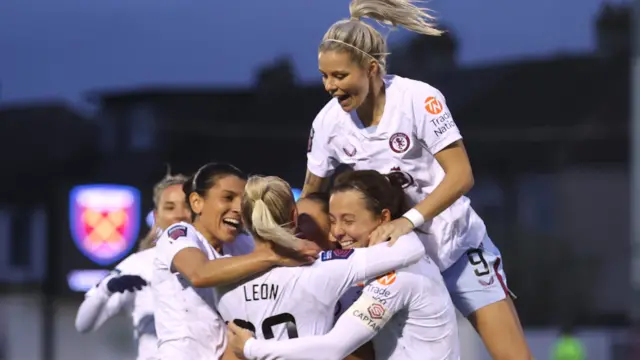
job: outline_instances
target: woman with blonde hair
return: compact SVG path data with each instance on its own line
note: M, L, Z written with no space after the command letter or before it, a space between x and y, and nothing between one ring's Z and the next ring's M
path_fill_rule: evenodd
M363 287L361 295L343 312L329 333L297 339L284 339L280 341L265 341L259 338L251 340L251 334L232 324L229 325L229 340L232 351L238 356L249 359L332 360L342 359L371 340L375 354L375 359L384 360L460 360L459 341L455 309L436 263L421 253L418 261L377 278L368 278ZM385 251L396 252L395 247L407 241L416 241L417 237L413 232L393 247L382 244L370 246L369 235L379 227L402 216L406 208L402 185L396 178L383 175L374 170L363 170L340 174L337 178L330 197L330 213L333 235L346 251L354 252L380 250L380 257L389 256ZM325 287L317 287L317 292L325 292ZM373 359L373 355L364 359Z
M253 239L243 234L240 204L246 182L246 175L233 165L221 163L210 163L203 166L183 184L183 192L191 213L191 222L181 222L168 227L157 241L151 289L155 300L155 322L158 338L158 358L167 360L194 359L216 359L223 358L226 346L225 325L215 307L214 302L216 287L237 282L277 265L295 266L312 262L320 251L315 244L308 242L312 247L303 246L285 257L265 247L254 249Z
M403 241L390 249L384 244L364 249L329 250L321 253L318 260L311 265L295 268L276 267L244 282L228 288L218 288L217 308L224 319L254 332L258 339L273 339L280 340L324 334L330 330L334 321L334 312L337 302L344 293L355 284L417 262L424 257L424 247L414 233L403 236ZM295 201L289 184L277 177L252 176L248 180L242 200L242 214L245 225L254 237L256 248L266 247L285 252L298 246L299 239L296 233L297 213Z
M383 23L401 27L422 35L440 35L428 10L417 6L417 0L352 0L349 7L351 17L334 23L324 35L318 51L319 68L326 91L334 98L319 112L313 123L308 148L307 178L301 196L323 189L338 165L345 164L357 170L370 169L385 173L396 171L406 173L405 193L412 201L413 208L399 218L380 227L370 236L373 244L390 239L392 244L401 236L419 228L426 234L420 235L428 254L438 263L454 302L459 311L468 318L480 335L494 359L517 360L532 358L506 284L501 255L487 234L485 224L471 207L469 199L464 195L474 184L472 169L459 131L440 91L427 83L385 73L388 50L384 36L363 20L367 18Z
M151 280L155 255L155 242L162 230L167 228L171 225L183 221L189 221L190 214L185 201L185 196L182 187L187 177L180 174L172 175L169 173L153 187L154 217L154 225L147 235L140 241L139 251L130 255L115 267L111 274L87 292L86 296L78 311L75 324L77 331L84 332L95 331L110 318L123 311L130 314L133 322L134 332L138 347L138 360L155 359L157 348L157 339L154 318L154 302L151 290L146 285Z

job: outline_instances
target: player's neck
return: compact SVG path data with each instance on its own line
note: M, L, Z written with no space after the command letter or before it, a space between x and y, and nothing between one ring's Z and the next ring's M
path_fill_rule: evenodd
M267 243L267 241L254 237L254 248L257 250L265 250L271 245Z
M222 248L222 242L218 240L200 224L201 223L197 221L193 223L193 225L196 229L207 241L217 252L221 254Z
M380 122L383 114L386 101L386 94L384 81L381 79L375 79L373 82L368 95L363 104L356 110L358 117L365 127L374 126L378 125Z

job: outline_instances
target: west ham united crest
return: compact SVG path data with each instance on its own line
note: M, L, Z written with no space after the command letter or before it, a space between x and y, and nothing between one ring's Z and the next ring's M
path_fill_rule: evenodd
M72 237L79 250L92 261L97 264L103 266L109 265L123 258L133 247L137 239L140 223L140 191L130 186L97 184L77 186L70 193L70 228Z

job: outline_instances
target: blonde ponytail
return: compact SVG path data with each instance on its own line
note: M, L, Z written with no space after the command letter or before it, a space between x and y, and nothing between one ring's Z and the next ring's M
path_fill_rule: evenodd
M288 183L282 179L274 176L265 177L261 176L251 176L246 184L242 202L242 216L246 227L254 237L267 241L271 241L280 246L291 249L298 249L302 241L294 235L293 216L295 205L293 194Z
M437 36L444 33L435 27L434 17L428 14L428 9L415 6L420 1L408 0L352 0L349 7L351 15L350 19L341 20L333 24L325 34L319 48L320 53L327 51L343 51L349 53L353 61L365 65L373 61L378 63L380 76L386 73L386 59L389 54L385 38L374 28L361 20L363 18L369 18L382 23L403 27L409 30L420 34Z
M414 5L422 1L408 0L352 0L349 7L350 13L352 18L359 19L367 17L377 21L395 26L400 26L413 32L426 35L437 36L443 33L435 27L435 17L429 14L428 8L422 8Z

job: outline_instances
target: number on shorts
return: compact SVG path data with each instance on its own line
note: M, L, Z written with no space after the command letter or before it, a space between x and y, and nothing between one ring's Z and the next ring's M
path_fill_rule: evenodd
M282 313L267 318L262 321L261 329L265 340L273 339L275 337L272 329L274 326L284 324L286 328L288 337L289 339L298 338L298 333L296 325L296 321L293 315L289 313ZM252 323L243 320L235 319L234 323L239 326L255 333L255 327Z
M481 276L490 275L490 268L488 264L483 255L482 250L478 249L473 249L468 251L467 252L467 256L470 264L476 267L474 271L475 275L480 277ZM482 268L478 268L481 264Z

